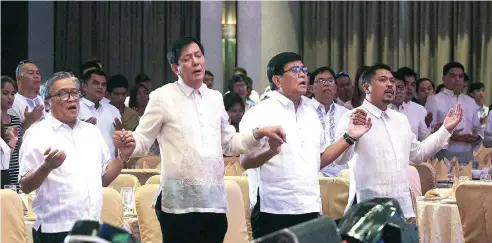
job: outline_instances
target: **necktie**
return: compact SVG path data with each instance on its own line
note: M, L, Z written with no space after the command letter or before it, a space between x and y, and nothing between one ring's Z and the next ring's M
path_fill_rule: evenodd
M330 138L330 144L334 144L335 130L335 123L334 119L335 111L335 107L333 103L330 107L329 116L329 126L330 132L329 130Z
M319 119L322 125L323 129L323 143L327 142L326 141L325 132L326 125L325 120L325 116L324 112L323 107L324 106L320 105L317 110L318 116Z

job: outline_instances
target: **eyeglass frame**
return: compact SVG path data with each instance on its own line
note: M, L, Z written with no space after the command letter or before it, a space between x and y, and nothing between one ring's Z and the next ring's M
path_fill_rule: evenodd
M61 91L55 94L51 95L48 96L47 99L50 99L54 97L58 97L61 101L68 101L72 97L76 100L80 100L78 99L82 98L82 94L81 94L80 90L76 90L73 92L69 92ZM67 95L65 99L62 98L62 95ZM77 98L73 95L76 94L79 96Z
M301 66L295 65L297 66L294 66L287 70L283 70L281 74L282 75L290 71L293 71L291 72L298 75L301 71L305 74L307 75L308 73L308 68L305 66Z
M335 84L336 80L335 82L335 79L331 79L327 78L329 79L319 78L321 79L314 80L313 84L317 84L319 83L323 85L331 85Z

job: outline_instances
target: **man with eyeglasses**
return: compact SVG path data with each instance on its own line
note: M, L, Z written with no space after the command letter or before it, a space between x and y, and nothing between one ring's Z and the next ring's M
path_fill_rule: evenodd
M16 69L16 78L18 87L18 91L15 95L13 106L8 110L8 114L18 117L22 124L22 129L25 131L34 123L38 121L43 117L44 113L43 100L38 94L41 84L41 75L38 67L30 61L24 60L19 63Z
M244 116L240 124L240 131L247 131L255 127L272 126L281 126L286 133L286 143L270 141L255 149L241 154L240 162L245 169L260 168L255 170L255 177L248 180L250 190L259 191L259 199L249 196L253 204L259 203L260 213L256 214L252 213L252 223L253 233L255 238L316 218L320 215L321 209L320 189L318 176L320 169L331 163L365 133L371 128L370 120L366 120L366 113L361 110L354 112L347 133L327 148L324 140L325 134L316 112L312 108L310 99L304 97L309 82L306 75L308 71L298 53L284 52L273 57L267 65L267 74L269 81L277 87L278 91L272 91L268 98L250 109Z
M334 75L335 80L337 87L337 92L336 103L342 106L347 102L351 100L353 95L353 86L350 77L348 73L342 71Z
M406 116L410 124L412 132L413 132L419 141L422 141L431 134L430 124L430 120L426 125L427 110L422 106L416 103L406 99L408 90L408 84L403 74L398 72L391 73L394 78L396 89L395 97L392 102L393 103L388 106L392 109L400 112ZM420 162L418 161L412 161L415 162Z
M20 163L19 180L22 192L29 193L36 189L36 196L33 202L33 211L38 215L32 230L34 243L62 243L77 220L100 220L103 199L102 194L102 187L107 186L116 178L128 160L135 146L134 140L130 137L122 139L118 157L112 161L108 147L96 126L82 121L78 118L79 110L80 89L77 78L66 72L59 72L50 77L42 87L41 94L50 110L50 115L27 130L20 151Z
M338 92L336 82L333 76L336 76L331 68L325 66L317 69L313 72L310 78L310 83L313 84L315 97L311 99L310 103L316 112L319 120L322 125L324 133L323 138L323 142L329 145L334 144L336 140L335 133L340 119L348 109L336 103L335 98ZM346 169L349 167L345 164L339 166L338 163L331 163L320 170L325 177L336 177L342 169ZM344 159L349 159L345 156L341 156L337 158L337 160Z

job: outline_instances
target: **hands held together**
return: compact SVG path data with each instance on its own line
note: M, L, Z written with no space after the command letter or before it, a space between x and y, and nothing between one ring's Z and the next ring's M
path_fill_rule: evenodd
M135 140L131 131L127 131L125 130L126 129L116 130L113 136L113 142L115 146L120 152L120 156L123 161L127 161L130 157L134 150L136 146L136 144Z

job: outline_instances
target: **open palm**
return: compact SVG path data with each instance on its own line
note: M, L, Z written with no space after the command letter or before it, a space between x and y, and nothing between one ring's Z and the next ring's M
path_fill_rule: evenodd
M451 108L443 122L443 124L447 130L451 133L453 132L453 131L460 122L462 118L462 107L459 103L456 107L456 110L452 108Z
M364 135L365 133L369 131L372 126L372 122L370 117L367 117L367 113L363 110L359 109L353 113L350 117L348 127L347 134L351 137L357 140L358 139Z

